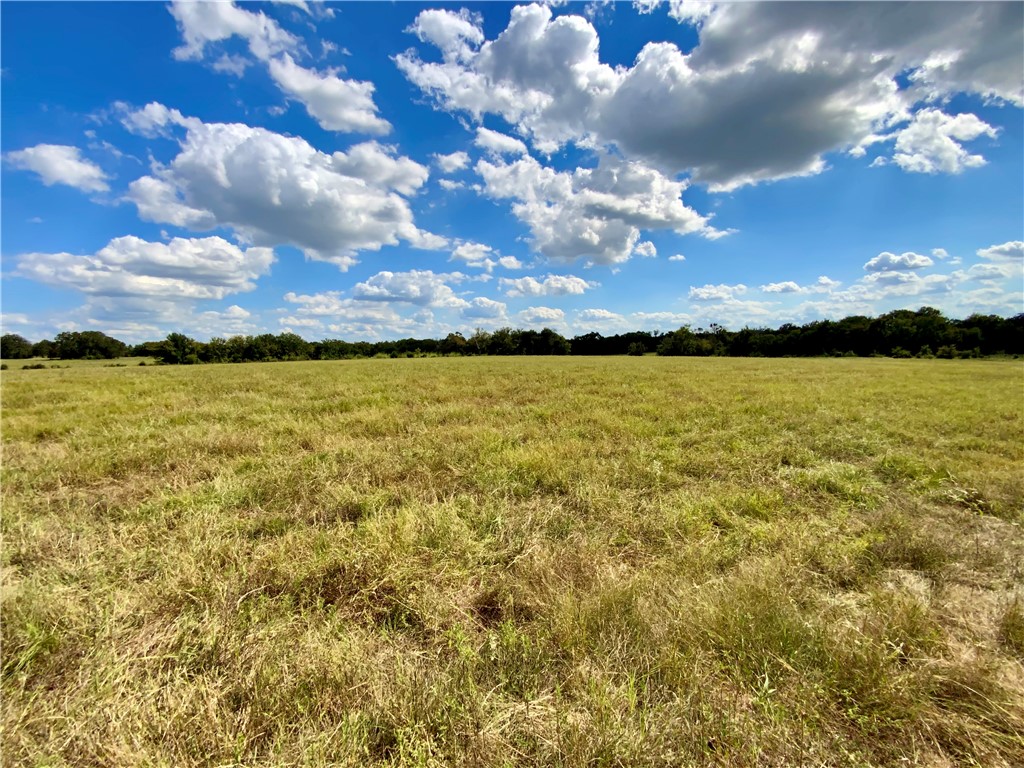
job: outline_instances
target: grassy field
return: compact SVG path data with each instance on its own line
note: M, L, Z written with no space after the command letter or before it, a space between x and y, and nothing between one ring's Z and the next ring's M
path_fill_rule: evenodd
M13 359L1 360L7 369L20 370L30 366L43 366L47 369L54 368L67 368L120 367L139 366L141 362L150 365L156 364L156 359L151 357L123 357L110 360L106 359L86 360L64 360L45 358Z
M2 763L12 766L550 765L555 766L1021 766L1024 758L1024 365L1017 362L857 359L772 360L650 358L424 359L181 367L80 368L3 372Z

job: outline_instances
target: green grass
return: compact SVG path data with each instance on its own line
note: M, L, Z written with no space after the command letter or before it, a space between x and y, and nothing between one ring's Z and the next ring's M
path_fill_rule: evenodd
M3 374L3 761L5 765L782 766L1024 765L1024 568L1024 366L1012 361L645 359L423 359L115 369L96 366Z

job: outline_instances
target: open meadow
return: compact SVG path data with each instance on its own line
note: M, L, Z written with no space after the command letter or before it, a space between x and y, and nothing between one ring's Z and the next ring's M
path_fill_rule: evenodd
M451 358L3 371L2 763L11 766L704 766L1024 766L1024 365L1017 360L618 358Z

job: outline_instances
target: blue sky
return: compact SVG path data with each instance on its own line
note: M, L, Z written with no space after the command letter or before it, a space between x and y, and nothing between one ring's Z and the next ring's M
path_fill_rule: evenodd
M2 329L37 340L65 330L98 329L132 342L182 331L201 338L292 330L308 338L382 339L501 327L551 327L565 334L707 326L765 326L931 305L955 317L1024 312L1024 5L1018 3L713 4L677 1L605 4L233 3L4 3L2 11Z

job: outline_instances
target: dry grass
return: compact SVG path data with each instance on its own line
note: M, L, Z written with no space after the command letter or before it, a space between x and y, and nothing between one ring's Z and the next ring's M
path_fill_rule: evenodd
M120 369L93 367L3 373L3 753L5 765L189 765L928 766L1024 764L1024 535L1024 368L1014 361L578 359L427 359Z

